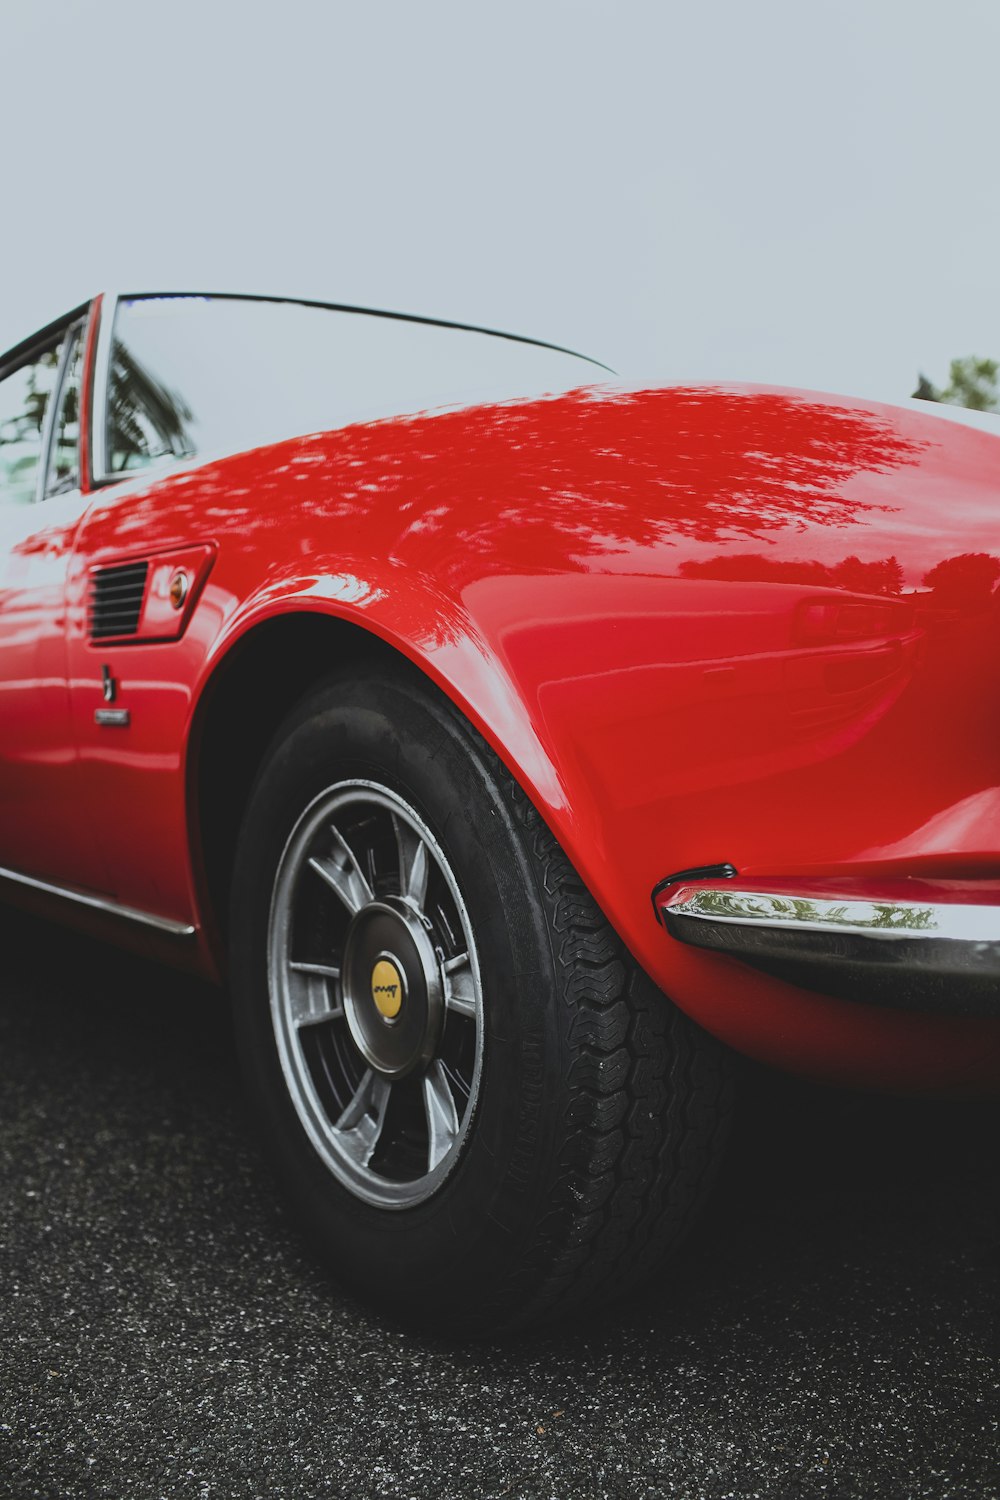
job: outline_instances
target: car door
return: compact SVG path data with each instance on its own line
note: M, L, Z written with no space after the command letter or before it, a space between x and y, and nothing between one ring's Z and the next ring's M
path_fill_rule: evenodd
M79 448L87 317L85 309L45 333L34 346L23 346L0 367L0 866L7 872L56 884L99 889L105 884L101 858L79 795L79 769L71 729L66 657L66 585L74 540L89 500L81 490Z
M155 358L136 346L121 327L136 300L168 343L173 333L170 298L103 299L95 354L90 433L92 501L75 540L67 587L67 645L71 718L85 802L92 811L112 899L134 919L174 933L188 932L192 913L184 743L194 684L222 620L202 590L215 558L215 521L209 493L183 465L194 453L184 381L165 377Z

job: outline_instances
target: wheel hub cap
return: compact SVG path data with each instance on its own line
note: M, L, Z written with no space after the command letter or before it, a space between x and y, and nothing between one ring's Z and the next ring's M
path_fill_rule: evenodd
M377 1072L389 1078L402 1078L434 1057L443 1019L444 1007L438 958L418 913L401 898L390 897L364 905L353 918L345 942L342 976L344 1010L351 1036L362 1055Z

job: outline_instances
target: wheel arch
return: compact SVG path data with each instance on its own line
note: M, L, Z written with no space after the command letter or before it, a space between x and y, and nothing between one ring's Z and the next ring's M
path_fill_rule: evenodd
M526 706L497 663L492 662L479 641L457 656L466 673L444 675L433 658L420 655L402 638L374 630L370 623L314 607L291 606L251 622L218 652L198 692L186 739L185 789L191 869L199 921L220 972L226 970L228 903L238 831L262 761L282 721L307 692L338 670L384 666L410 675L429 691L449 701L485 738L544 815L560 777L537 737ZM477 701L499 706L496 723L477 709Z

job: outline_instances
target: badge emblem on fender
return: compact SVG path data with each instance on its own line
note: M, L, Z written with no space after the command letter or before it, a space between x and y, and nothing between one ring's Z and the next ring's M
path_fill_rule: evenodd
M130 722L130 714L128 709L106 707L95 710L94 721L100 727L127 727ZM102 694L105 704L113 704L117 696L118 684L107 664L102 664Z

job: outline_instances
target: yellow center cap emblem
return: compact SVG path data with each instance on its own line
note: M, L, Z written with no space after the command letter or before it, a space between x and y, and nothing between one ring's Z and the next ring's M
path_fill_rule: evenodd
M372 999L379 1013L386 1019L394 1019L400 1012L403 1001L403 985L401 975L397 967L391 960L383 958L377 961L372 971L371 980Z

